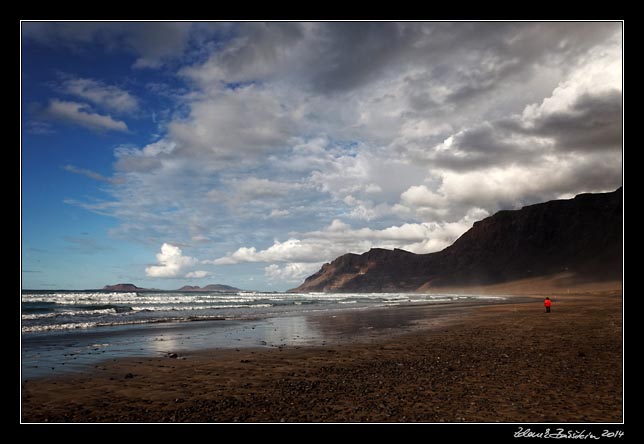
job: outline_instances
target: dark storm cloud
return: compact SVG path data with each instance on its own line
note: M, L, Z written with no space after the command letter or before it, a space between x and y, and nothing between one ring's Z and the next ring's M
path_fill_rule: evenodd
M135 54L138 58L133 66L138 67L156 68L169 59L181 55L188 45L192 24L183 22L24 22L21 29L23 39L54 47L64 46L79 51L88 50L84 45L91 44L97 44L110 51L124 51Z
M416 27L407 27L398 23L331 23L321 28L318 38L319 50L315 55L321 60L320 69L312 73L312 83L317 90L327 92L339 92L357 87L368 81L379 77L382 71L405 58L410 51L414 42L418 41L420 28Z
M139 67L156 67L187 50L199 51L197 46L204 48L220 48L214 64L228 76L239 81L260 80L263 76L279 74L294 75L309 84L314 91L325 94L346 92L407 68L417 68L429 74L426 78L427 84L439 83L449 88L448 102L457 104L465 102L501 85L505 79L531 75L535 65L561 64L563 60L572 67L576 58L621 28L621 23L596 23L430 22L341 22L319 23L273 22L230 23L220 22L201 23L167 22L24 22L21 30L25 39L49 45L65 45L79 48L82 44L97 43L113 51L123 50L135 53L139 57L134 64Z
M431 74L427 80L449 85L452 90L449 99L458 102L465 101L502 83L504 79L521 74L528 76L536 64L558 64L564 61L572 66L575 58L620 29L621 23L439 23L330 23L314 28L317 37L312 42L318 47L310 54L315 54L316 70L311 73L312 86L319 92L329 93L346 91L361 86L390 72L406 67L421 67Z
M622 126L622 93L618 89L596 93L586 93L578 97L568 108L536 117L527 121L517 118L501 120L495 123L496 131L508 135L524 135L550 139L554 149L562 152L571 151L585 152L603 150L616 150L621 149Z
M451 44L441 46L435 57L449 59L451 70L443 76L443 81L453 85L453 90L448 97L447 102L459 105L475 99L496 88L502 89L506 80L518 81L534 75L534 70L543 66L572 67L578 57L586 54L587 50L617 31L621 25L614 23L533 23L529 24L507 23L502 24L490 23L481 23L467 27L461 32L455 34ZM445 51L454 52L453 56Z
M552 138L556 141L557 150L574 150L587 151L608 149L612 150L621 149L622 109L622 95L620 91L614 90L601 94L585 94L579 97L568 112L562 112L554 113L536 121L535 127L527 133Z
M596 94L586 93L578 97L569 107L526 120L516 116L487 123L465 130L454 136L449 149L437 149L431 160L435 165L458 171L465 171L517 163L525 164L550 151L565 153L591 153L597 151L605 151L614 152L621 149L622 125L622 93L618 90L610 90Z
M505 152L511 151L516 148L516 145L506 142L498 133L498 129L490 124L486 124L479 127L463 133L455 138L455 142L459 148L470 153L476 153L488 155L499 155Z
M225 55L234 56L230 58L231 68L236 69L244 69L243 65L252 61L256 62L260 61L265 63L278 61L280 56L280 52L287 48L297 45L299 41L304 38L305 30L303 24L294 22L282 23L266 23L257 22L253 23L243 23L238 25L237 33L241 40L238 51L231 51ZM228 61L224 56L224 64Z
M470 77L473 83L467 87L474 88L476 83L484 80L480 78L483 73L472 71L471 63L476 61L481 48L485 49L484 54L501 54L505 36L514 29L511 24L463 23L433 22L435 23L330 23L320 28L316 56L323 68L312 75L313 86L320 92L338 92L361 86L390 72L413 66L421 67L431 72L431 80L442 82L452 82L455 76ZM466 72L460 73L460 67Z
M523 146L512 141L512 133L506 129L507 124L504 120L494 123L487 123L460 133L453 137L450 148L443 150L438 150L432 159L432 163L437 166L446 168L456 171L471 171L496 166L501 166L519 162L523 163L534 157L537 153Z

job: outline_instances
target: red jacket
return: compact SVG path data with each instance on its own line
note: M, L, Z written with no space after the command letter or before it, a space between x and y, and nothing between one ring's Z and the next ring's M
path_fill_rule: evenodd
M546 299L544 302L545 307L550 307L551 305L551 301L550 299Z

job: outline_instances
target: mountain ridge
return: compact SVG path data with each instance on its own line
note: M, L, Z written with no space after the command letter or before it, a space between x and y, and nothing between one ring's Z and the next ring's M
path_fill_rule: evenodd
M477 222L449 246L439 252L419 254L397 249L393 250L374 248L360 255L351 253L340 256L306 279L302 285L289 291L298 292L322 291L343 292L380 292L413 291L425 292L444 287L492 285L560 273L568 273L580 279L621 279L622 259L622 187L610 193L584 193L569 199L555 200L526 206L517 210L503 210Z

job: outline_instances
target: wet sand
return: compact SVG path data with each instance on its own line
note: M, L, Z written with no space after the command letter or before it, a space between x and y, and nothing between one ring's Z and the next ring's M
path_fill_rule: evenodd
M182 353L175 357L150 357L119 359L101 363L89 371L22 382L22 421L27 422L522 422L622 422L622 291L605 291L570 295L555 299L551 314L545 314L541 297L509 303L454 309L437 317L436 307L403 307L342 315L317 316L309 320L314 327L343 334L323 346L295 345L264 348L217 349ZM407 312L410 317L403 332L396 328ZM371 326L378 325L379 334L368 334Z
M417 323L425 327L431 322L444 322L455 316L461 316L467 311L479 306L497 303L508 303L507 299L499 298L461 299L455 301L426 303L432 308L419 309L423 303L414 303L393 307L356 307L340 309L330 309L283 313L278 316L237 319L204 320L188 322L170 322L85 329L76 329L23 335L21 345L21 376L23 381L81 371L93 368L104 361L134 357L159 357L170 354L185 354L207 349L266 348L285 346L311 346L353 342L368 342L383 336L392 337L421 327Z

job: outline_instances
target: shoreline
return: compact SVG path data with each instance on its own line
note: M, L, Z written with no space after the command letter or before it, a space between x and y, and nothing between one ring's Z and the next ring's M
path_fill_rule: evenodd
M155 357L170 354L182 354L212 349L245 348L267 348L281 346L324 345L328 343L368 340L383 334L401 334L413 328L415 322L427 317L437 318L481 306L508 302L500 299L472 299L449 302L413 303L408 304L376 307L361 306L290 312L244 318L228 318L174 322L161 322L69 330L28 333L22 337L22 354L21 380L49 377L92 369L106 361L131 357Z
M267 348L207 349L182 353L177 359L165 357L132 357L102 363L91 371L25 381L22 390L22 421L29 422L448 422L616 422L622 421L622 291L595 293L573 293L554 301L552 314L543 314L539 297L527 297L446 312L436 316L436 306L408 306L364 315L369 320L361 325L349 317L310 316L318 328L336 332L344 324L344 340L315 345L282 345ZM392 317L389 331L383 313L413 313L404 330L400 329L400 316ZM355 332L380 318L381 332Z

